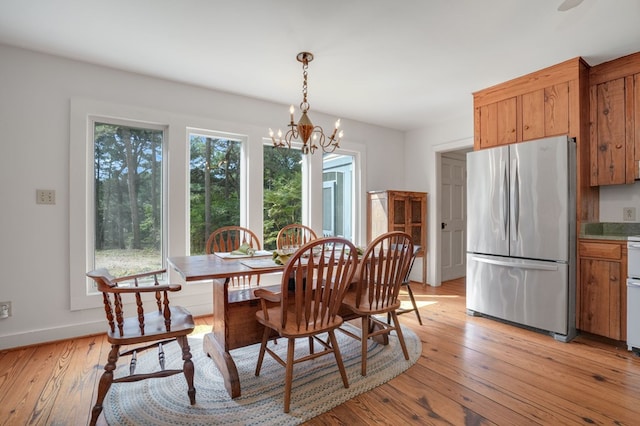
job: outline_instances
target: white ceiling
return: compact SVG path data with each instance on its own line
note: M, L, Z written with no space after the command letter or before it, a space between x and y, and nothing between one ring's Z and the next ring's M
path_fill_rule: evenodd
M102 65L276 102L286 105L301 103L302 67L295 59L298 52L308 50L316 56L309 66L308 100L313 110L401 130L421 128L471 112L473 92L581 55L591 66L640 50L640 0L585 0L578 6L564 13L556 10L563 0L159 0L0 0L0 42Z

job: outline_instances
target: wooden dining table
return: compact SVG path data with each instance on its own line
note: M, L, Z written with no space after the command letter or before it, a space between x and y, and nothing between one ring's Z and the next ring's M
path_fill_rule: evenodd
M254 286L239 287L229 290L229 283L232 277L255 276L283 271L284 266L276 264L270 257L242 258L223 258L215 254L204 255L169 257L167 263L188 282L212 280L213 290L213 322L212 331L203 337L203 349L213 361L221 373L228 393L233 398L239 397L241 392L238 372L230 350L258 343L261 341L264 328L255 320L255 313L260 307L259 300L253 294ZM269 286L260 285L260 288L266 288L276 291L280 291L280 278L277 285Z
M256 285L229 289L229 283L233 277L252 276L281 272L284 270L284 265L278 265L270 257L242 258L222 257L217 254L169 257L168 262L173 269L181 275L186 282L212 280L213 290L213 322L212 331L203 336L203 349L213 361L221 373L225 386L232 399L241 396L240 380L236 365L230 352L231 350L261 342L264 328L255 318L255 314L260 308L260 300L253 295ZM276 284L270 285L261 284L259 288L265 288L279 293L281 286L281 277ZM388 335L382 335L373 339L380 344L388 344ZM354 318L347 312L338 312L346 321Z

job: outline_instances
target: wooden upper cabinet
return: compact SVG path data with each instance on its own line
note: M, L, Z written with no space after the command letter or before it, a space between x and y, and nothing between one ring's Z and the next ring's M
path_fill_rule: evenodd
M595 66L590 71L590 129L591 171L590 182L591 186L634 183L635 179L640 179L640 52Z
M597 221L599 217L599 188L591 185L591 150L589 130L590 117L589 113L590 67L582 58L577 57L555 65L473 93L474 111L474 149L477 150L551 136L566 135L577 140L577 212L579 221ZM640 127L636 131L640 136Z
M479 149L565 134L578 137L581 132L580 125L580 109L582 72L588 67L579 57L557 65L481 91L474 93L474 149Z

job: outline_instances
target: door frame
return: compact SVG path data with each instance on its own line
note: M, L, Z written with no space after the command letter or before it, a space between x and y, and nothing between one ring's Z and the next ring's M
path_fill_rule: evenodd
M442 204L440 186L441 188L441 168L442 154L448 152L462 150L473 150L473 137L471 137L431 146L431 154L435 160L435 166L431 172L431 178L434 183L432 187L434 203L433 203L435 219L430 223L429 232L432 237L430 238L431 246L437 248L434 250L430 250L433 259L430 263L433 270L432 279L430 283L433 286L440 286L442 282L441 277L441 258L440 254L442 246L440 231L440 225L442 221L442 216L441 212Z

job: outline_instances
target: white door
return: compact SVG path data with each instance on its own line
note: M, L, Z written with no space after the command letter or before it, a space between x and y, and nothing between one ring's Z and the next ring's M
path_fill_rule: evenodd
M442 155L441 162L441 280L444 281L462 277L466 274L466 166L466 161L459 159Z

